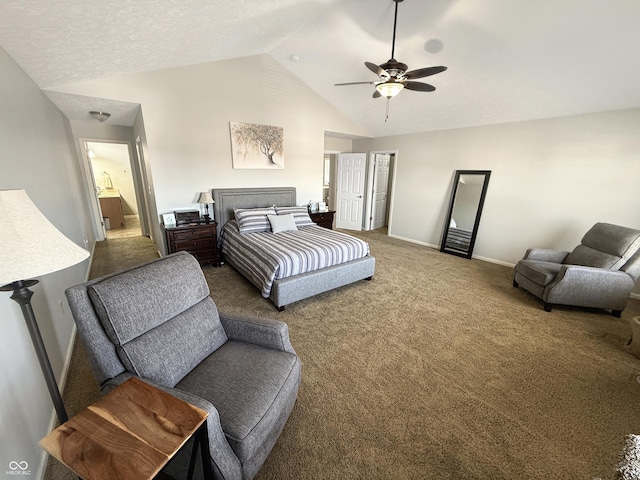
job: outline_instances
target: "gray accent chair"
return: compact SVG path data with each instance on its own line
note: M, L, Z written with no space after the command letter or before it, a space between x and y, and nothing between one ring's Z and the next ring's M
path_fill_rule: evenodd
M180 252L148 263L67 289L66 295L81 338L85 344L93 372L104 394L130 377L136 376L153 385L207 411L209 415L207 422L211 461L215 477L223 479L252 479L267 457L283 429L295 402L301 378L301 363L290 342L287 325L280 321L219 313L209 294L209 289L199 263L188 253Z
M519 261L514 268L513 286L523 288L544 301L544 310L550 312L553 305L566 305L595 308L610 309L614 317L619 317L626 306L631 292L640 275L640 230L606 223L596 223L584 236L580 244L571 252L534 248L527 250L523 260Z

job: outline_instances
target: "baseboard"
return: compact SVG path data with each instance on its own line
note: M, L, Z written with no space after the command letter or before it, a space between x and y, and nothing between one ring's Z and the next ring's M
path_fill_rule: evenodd
M404 237L389 233L388 235L389 237L405 241L411 243L420 245L432 248L439 250L441 246L419 241L412 239Z
M423 242L393 234L390 234L387 236L397 239L424 246L440 250L440 246L431 243ZM472 258L475 259L480 260L513 268L515 264L494 259L480 256L472 255Z
M516 265L515 264L494 259L486 257L472 255L472 259L476 259L490 263L497 264L504 266L506 266L512 268Z

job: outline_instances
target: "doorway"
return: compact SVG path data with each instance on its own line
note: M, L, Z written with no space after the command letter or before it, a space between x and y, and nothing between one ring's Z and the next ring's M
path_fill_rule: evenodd
M396 159L397 155L397 151L381 151L377 152L371 152L367 175L368 179L367 186L366 208L365 217L365 230L373 230L389 226L391 207L393 197L392 193Z
M97 240L137 236L142 236L142 231L140 221L140 196L137 190L133 167L131 145L127 142L82 140L91 184L89 189L93 194L91 201L94 211L98 233Z

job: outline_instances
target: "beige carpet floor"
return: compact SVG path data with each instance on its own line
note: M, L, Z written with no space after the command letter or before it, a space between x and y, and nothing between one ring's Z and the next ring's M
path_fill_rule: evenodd
M611 479L626 434L640 432L640 360L623 350L631 332L629 321L640 314L640 302L632 299L619 320L600 310L558 307L548 314L536 298L511 285L511 268L443 254L436 250L390 238L379 231L356 233L369 242L377 262L374 280L359 282L288 306L281 314L230 266L203 268L219 310L249 312L283 320L289 324L291 340L303 362L303 378L297 402L283 433L256 479ZM96 249L92 277L155 257L155 250L147 238L109 240ZM81 345L78 341L64 398L71 415L97 397L97 387L89 371ZM47 478L74 478L56 462L51 460Z

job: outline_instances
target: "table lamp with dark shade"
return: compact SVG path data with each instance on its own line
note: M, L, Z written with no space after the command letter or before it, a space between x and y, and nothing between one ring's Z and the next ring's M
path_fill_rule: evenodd
M89 256L89 252L71 241L49 222L33 203L24 190L0 190L0 286L0 291L14 292L10 297L20 305L51 397L60 423L66 422L68 418L31 304L32 291L28 289L39 282L31 277L37 277L68 268L84 260Z

